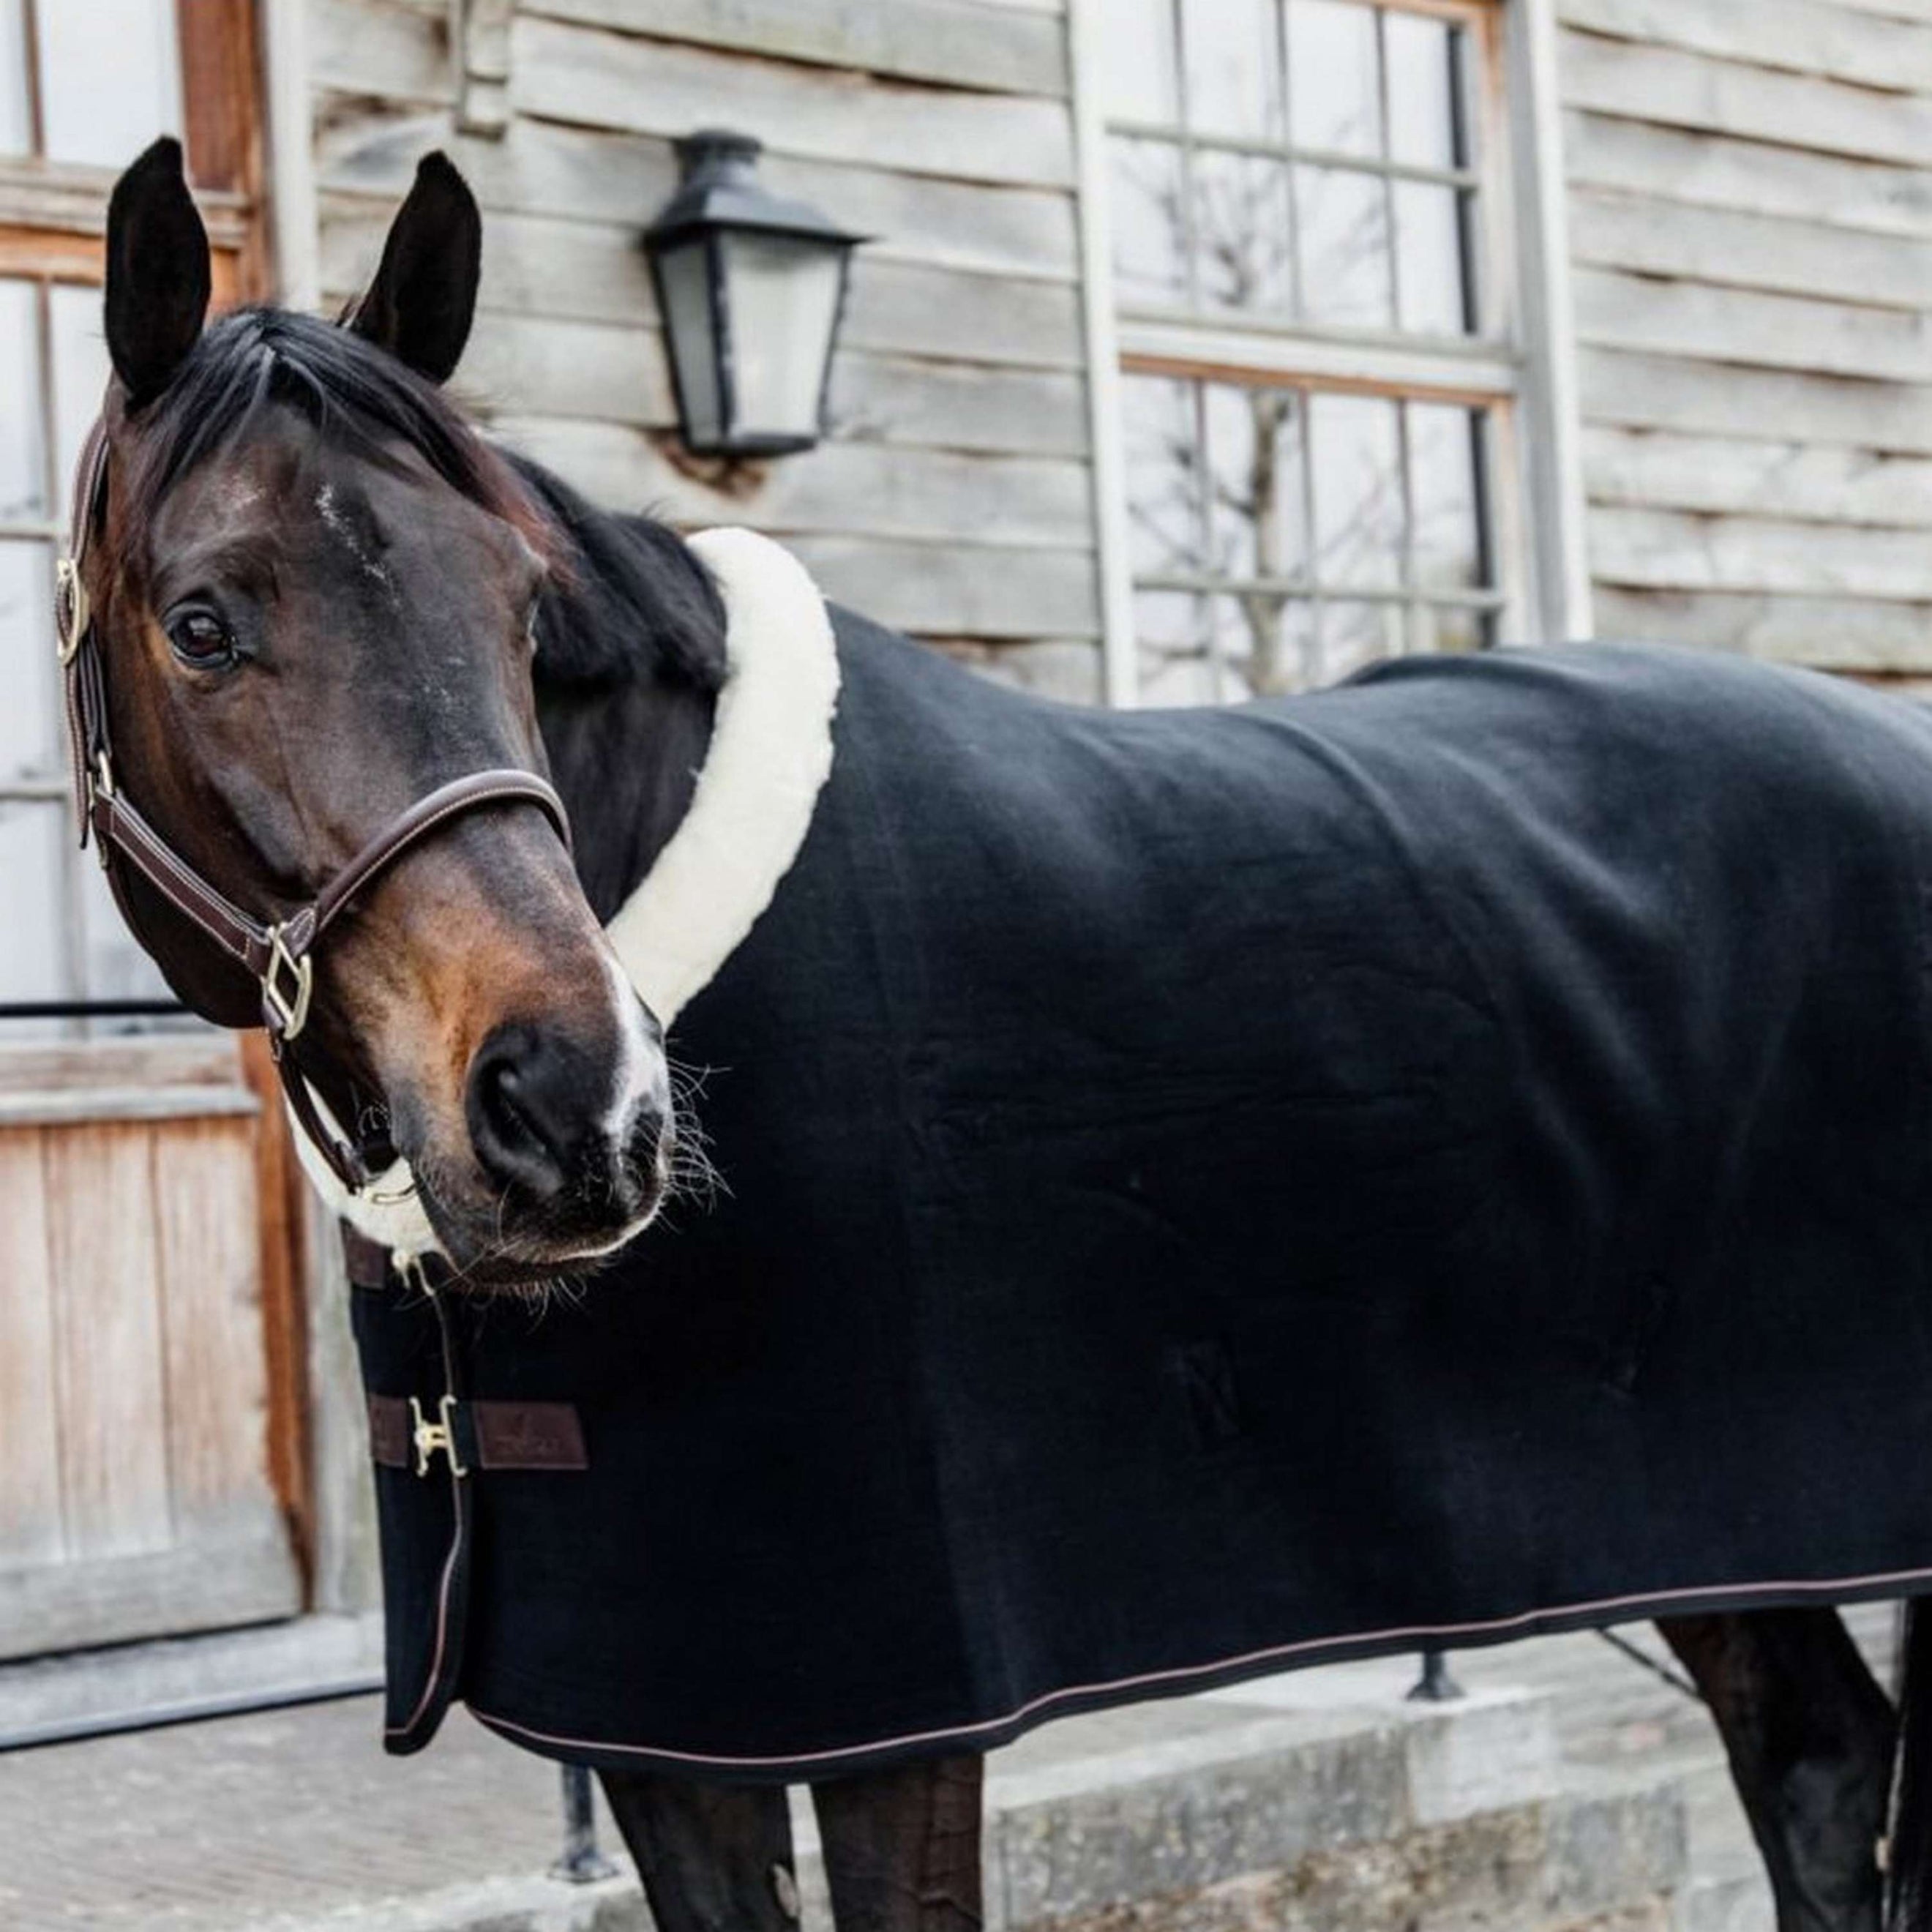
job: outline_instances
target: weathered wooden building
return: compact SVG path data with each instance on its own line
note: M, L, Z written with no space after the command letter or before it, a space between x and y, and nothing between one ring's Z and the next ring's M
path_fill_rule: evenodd
M113 171L158 129L180 129L218 247L220 296L334 306L357 290L419 154L449 148L487 212L482 314L459 384L497 429L602 497L689 522L750 521L791 543L831 592L997 675L1076 701L1196 702L1324 680L1388 652L1618 632L1912 681L1932 674L1932 0L4 0L0 18L0 1002L125 1000L154 989L64 825L47 604L64 478L100 389L99 232ZM0 1021L0 1732L355 1677L372 1663L363 1444L346 1359L342 1289L248 1054L209 1034L99 1017ZM727 464L682 451L640 234L675 185L674 138L718 124L759 136L766 181L872 237L856 265L820 447L766 464Z

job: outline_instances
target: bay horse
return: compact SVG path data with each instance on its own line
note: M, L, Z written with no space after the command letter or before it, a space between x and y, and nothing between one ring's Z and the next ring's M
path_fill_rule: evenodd
M1917 1014L1925 898L1907 847L1932 790L1932 731L1901 707L1814 679L1642 651L1502 653L1465 667L1403 664L1338 692L1198 718L1088 714L994 692L813 596L773 546L607 512L473 429L445 398L476 303L481 218L446 159L423 160L368 290L339 325L256 307L208 322L208 248L171 140L122 176L110 208L104 318L114 376L83 466L60 614L81 810L134 931L186 1002L219 1024L269 1027L305 1161L362 1235L356 1303L391 1570L392 1748L417 1748L454 1694L518 1742L596 1765L664 1932L791 1922L785 1781L812 1784L842 1932L942 1932L979 1923L980 1754L1042 1716L1335 1656L1655 1613L1720 1728L1787 1932L1928 1924L1928 1639L1914 1627L1900 1725L1828 1602L1927 1586L1927 1515L1860 1487L1910 1454L1924 1238ZM1749 1486L1790 1414L1830 1436L1837 1487L1789 1540L1796 1505ZM1841 1384L1804 1406L1834 1335L1880 1334L1895 1328L1886 1394ZM1771 1296L1784 1257L1838 1304L1748 1314L1706 1292L1723 1270ZM1703 1417L1710 1436L1638 1489L1608 1448ZM1574 1513L1601 1486L1604 1519L1534 1535L1518 1520L1561 1467ZM1232 1292L1259 1246L1294 1278L1292 1324ZM674 1093L662 1018L713 1072L700 1120ZM1256 1556L1289 1508L1326 1533L1289 1575ZM603 1269L608 1277L520 1326L503 1298ZM947 1288L910 1312L874 1290L925 1256ZM1604 1276L1552 1325L1517 1290ZM676 1204L709 1130L721 1192ZM1348 1624L1309 1607L1334 1587L1387 1617ZM1750 1335L1730 1378L1672 1377ZM1514 1615L1526 1550L1556 1579ZM647 1708L672 1742L627 1743L616 1727ZM1288 1502L1268 1485L1287 1442L1301 1456ZM864 1542L929 1507L932 1534ZM1502 1369L1443 1344L1474 1326ZM798 1558L800 1513L833 1574ZM1868 1309L1846 1258L1885 1274ZM1175 1312L1178 1276L1214 1317Z

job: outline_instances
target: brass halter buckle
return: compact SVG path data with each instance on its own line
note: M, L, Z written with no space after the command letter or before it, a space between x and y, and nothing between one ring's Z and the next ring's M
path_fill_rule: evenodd
M297 959L287 948L285 926L279 924L270 930L270 958L260 979L265 1006L274 1022L278 1037L284 1041L292 1040L303 1030L308 1013L313 986L313 958L306 953Z
M438 1421L432 1423L427 1418L417 1398L410 1398L416 1459L415 1473L420 1478L428 1474L433 1458L440 1453L448 1456L452 1474L458 1478L468 1475L469 1467L460 1460L454 1435L453 1420L456 1398L446 1394L437 1402Z
M91 621L91 603L75 559L63 555L58 561L56 599L57 656L62 668L71 663Z

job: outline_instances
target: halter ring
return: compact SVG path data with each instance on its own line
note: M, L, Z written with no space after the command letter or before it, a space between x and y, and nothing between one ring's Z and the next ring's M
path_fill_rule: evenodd
M76 560L70 556L62 556L57 563L57 658L63 668L73 661L91 620L91 603Z

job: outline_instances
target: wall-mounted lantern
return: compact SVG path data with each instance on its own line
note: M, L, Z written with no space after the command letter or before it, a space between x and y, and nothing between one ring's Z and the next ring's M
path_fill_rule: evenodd
M743 134L705 130L676 143L682 175L678 190L645 234L675 386L684 443L694 454L764 457L810 448L821 437L826 387L853 249L866 238L845 232L810 207L774 197L756 177L760 142Z

